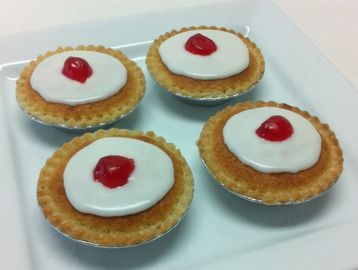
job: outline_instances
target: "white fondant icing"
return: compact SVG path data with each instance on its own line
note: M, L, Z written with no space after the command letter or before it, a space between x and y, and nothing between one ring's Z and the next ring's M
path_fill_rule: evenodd
M243 163L252 167L258 171L266 173L274 173L285 172L294 173L312 167L319 159L321 148L321 138L318 132L308 120L297 114L285 109L270 107L262 107L244 111L232 116L225 125L223 130L224 142L232 153ZM288 119L293 127L294 131L291 137L281 142L273 142L260 138L255 131L263 122L273 115L280 115Z
M159 48L159 53L163 62L172 73L196 79L207 80L226 78L238 74L247 68L249 64L249 52L247 47L239 37L229 32L217 30L194 30L192 31L182 32L171 37L162 43ZM210 55L206 56L196 55L186 51L185 46L186 41L193 35L199 33L213 40L217 47L216 51Z
M64 185L67 197L70 202L78 211L104 217L129 215L143 211L151 207L164 197L174 184L174 170L172 161L168 155L158 147L140 140L128 138L116 137L110 137L97 140L77 152L69 161L64 171ZM109 155L119 155L134 159L135 163L135 168L130 177L128 183L121 187L115 188L108 188L93 178L93 171L99 159Z
M127 83L127 71L124 65L117 59L107 54L93 51L88 51L72 50L50 56L38 64L31 75L30 81L32 88L40 94L46 101L74 106L75 105L96 102L107 98L118 92ZM65 61L69 56L79 57L85 59L93 70L92 75L87 79L85 83L81 83L71 79L62 74L62 69Z

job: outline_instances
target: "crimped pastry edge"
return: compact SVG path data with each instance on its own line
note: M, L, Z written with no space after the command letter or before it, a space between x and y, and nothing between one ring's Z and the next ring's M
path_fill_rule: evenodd
M182 219L189 207L192 200L194 187L192 173L186 161L174 144L168 143L161 137L156 135L153 131L144 132L113 128L108 130L99 130L93 133L87 133L81 136L76 137L59 148L46 162L40 173L37 189L37 197L38 203L45 217L58 231L72 239L91 245L102 247L129 247L145 243L150 241L156 239L170 230ZM84 146L98 139L116 136L135 138L146 138L155 145L171 155L174 164L181 169L180 175L182 179L175 179L175 181L183 181L180 183L182 190L175 202L170 212L165 214L165 219L159 220L151 224L139 224L141 229L128 232L114 231L104 228L96 228L96 221L107 222L113 222L114 218L106 218L85 214L81 214L84 218L89 217L93 220L93 227L82 224L80 220L73 220L69 219L67 214L59 211L59 205L62 202L56 202L51 196L49 190L52 184L52 178L59 170L63 172L64 167L73 154L79 150ZM161 201L148 210L155 211L155 208ZM162 200L168 196L170 190ZM125 221L126 217L120 218ZM61 184L63 189L63 181Z
M45 124L66 128L79 129L83 128L101 126L115 121L130 113L144 96L146 83L144 75L141 69L123 53L119 51L101 46L87 45L89 46L80 45L75 47L59 47L53 51L48 51L26 65L21 73L19 78L16 83L16 97L20 106L30 118ZM114 95L106 99L101 101L73 106L62 104L48 102L40 96L37 92L33 90L29 81L34 70L38 64L49 56L71 50L79 50L92 51L104 53L112 56L119 60L126 68L128 73L128 79L126 85L118 92ZM123 94L125 90L128 96L124 98L118 96ZM116 98L116 102L109 102L112 98Z
M198 150L203 161L210 173L217 182L231 192L241 197L254 202L262 203L268 205L281 205L301 203L315 198L326 192L338 179L343 169L343 154L338 141L333 131L329 128L328 124L323 123L316 117L310 115L307 111L303 111L296 107L283 103L277 103L273 101L265 102L261 101L253 102L249 101L244 103L239 103L233 106L229 106L212 116L205 124L197 142ZM263 185L259 185L254 188L250 188L245 179L234 179L229 175L223 171L212 153L215 146L212 144L213 132L219 123L223 124L231 116L241 111L265 106L270 107L276 107L286 109L296 113L302 116L313 124L320 134L323 141L327 141L328 145L329 164L326 165L327 170L319 173L315 179L311 179L308 183L304 184L296 189L290 189L283 186L277 189L269 190ZM267 176L274 177L281 174L268 174L262 173L255 171L263 177ZM287 179L287 185L290 185L290 174L284 174ZM247 170L255 170L244 164ZM304 171L313 170L314 166ZM227 147L225 150L231 153ZM236 158L237 162L242 163Z
M245 37L240 33L224 27L208 26L201 25L203 26L194 26L181 28L180 30L173 30L162 35L155 39L148 51L146 59L147 68L154 80L163 88L169 92L180 97L187 97L191 99L202 99L204 98L215 99L235 97L245 93L254 88L261 79L265 70L265 61L260 49L249 38ZM246 78L241 78L244 71L237 75L232 76L228 78L215 80L197 80L175 74L170 72L161 60L158 49L162 42L179 33L198 29L209 30L219 30L232 33L238 36L245 43L249 50L250 56L250 62L254 60L257 66L253 73L253 76ZM182 80L186 85L180 85L174 81L178 79Z

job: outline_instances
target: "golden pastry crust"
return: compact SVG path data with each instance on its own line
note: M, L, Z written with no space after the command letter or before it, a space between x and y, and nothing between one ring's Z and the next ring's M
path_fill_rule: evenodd
M155 40L151 46L147 54L146 63L148 69L155 81L162 87L173 94L186 96L192 98L218 98L234 96L242 94L253 88L263 76L265 68L265 62L260 50L254 43L240 33L224 28L220 28L213 26L209 27L205 26L195 27L183 28L178 31L173 30L162 35ZM175 74L170 71L161 60L158 49L163 42L169 38L179 33L198 29L206 29L226 31L236 35L245 43L249 50L249 58L250 62L249 67L239 74L224 79L210 80L198 80Z
M306 112L286 104L281 104L273 102L247 102L228 107L214 116L210 118L203 128L199 139L197 143L201 156L208 169L216 180L230 191L248 199L269 205L298 203L304 201L315 198L320 195L336 182L343 169L343 154L335 135L329 128L329 126L320 122L318 118L311 116ZM294 174L290 173L262 173L244 164L228 149L223 140L222 130L228 119L239 112L258 107L277 107L289 110L302 116L312 123L319 133L321 137L321 154L317 163L312 167Z
M132 111L143 96L145 91L145 78L140 68L132 61L119 51L101 46L79 46L75 48L69 47L61 47L54 51L50 51L43 55L41 55L35 60L30 62L21 73L16 85L16 97L20 105L27 114L41 122L51 125L73 128L94 127L102 124L111 123L119 119ZM30 80L32 74L37 65L46 58L52 55L71 50L79 50L94 51L108 54L118 59L127 68L127 82L123 88L113 96L101 101L73 106L49 102L44 99L31 87Z
M94 133L87 133L66 143L55 152L47 161L40 173L37 189L38 202L43 211L44 215L52 225L64 234L74 239L94 245L113 247L123 247L137 245L155 239L168 231L177 224L184 215L191 202L193 194L193 180L191 170L178 149L172 144L168 143L161 137L156 136L153 132L144 133L137 131L114 129L100 130ZM139 139L157 146L167 153L172 160L174 167L175 181L173 187L159 202L149 209L139 213L120 217L102 217L82 213L73 208L66 196L63 183L63 172L68 161L77 151L94 141L100 138L117 136Z

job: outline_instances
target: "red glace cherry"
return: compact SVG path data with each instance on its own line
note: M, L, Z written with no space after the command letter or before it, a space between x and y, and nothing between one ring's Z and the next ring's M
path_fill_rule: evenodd
M109 188L116 188L124 185L128 183L128 179L130 175L131 175L135 168L135 163L133 159L117 155L106 156L101 158L98 162L93 172L93 176L94 180L100 182L105 186Z
M86 60L82 58L78 57L74 57L70 56L72 57L67 58L65 62L61 73L70 79L75 80L81 83L84 83L92 74L92 69Z
M291 124L285 117L279 115L275 115L270 117L260 125L260 127L256 129L256 134L260 137L266 140L271 141L283 141L289 138L293 133L293 128Z
M185 49L191 53L193 54L205 56L209 55L213 53L217 50L217 47L213 40L199 33L192 36L186 41L185 45Z

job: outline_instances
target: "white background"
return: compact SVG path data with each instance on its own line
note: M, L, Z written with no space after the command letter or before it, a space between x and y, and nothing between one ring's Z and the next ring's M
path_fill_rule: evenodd
M200 5L220 1L218 0L124 0L20 0L8 1L0 0L1 5L0 12L0 38L9 34L26 31L39 30L48 27L96 20L125 15L139 14L153 11ZM292 20L346 78L358 90L358 47L358 17L354 15L358 9L358 1L354 0L273 0Z

